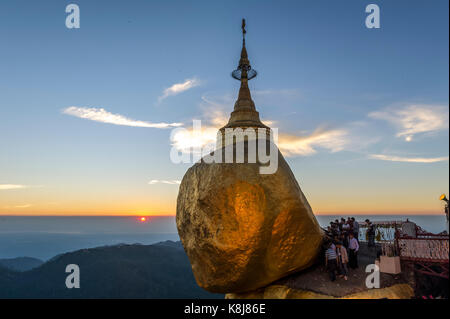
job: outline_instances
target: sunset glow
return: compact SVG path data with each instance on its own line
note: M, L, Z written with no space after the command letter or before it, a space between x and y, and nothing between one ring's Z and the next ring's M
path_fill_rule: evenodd
M147 222L154 216L172 216L176 214L177 196L183 176L193 163L173 163L171 152L215 144L217 129L227 124L239 93L239 84L230 77L230 71L237 67L241 45L240 24L243 12L254 13L248 16L247 50L253 67L261 73L249 85L252 98L263 122L278 131L278 145L315 215L376 215L443 214L444 203L438 197L443 193L449 198L449 154L448 3L425 6L416 2L407 7L422 23L411 23L412 16L405 14L405 5L397 1L383 1L382 29L374 30L364 27L364 7L356 1L332 2L326 11L320 1L258 2L257 13L253 2L191 1L189 6L183 1L137 1L134 6L120 5L108 7L108 14L100 15L104 8L100 1L83 1L81 13L88 22L79 29L65 29L62 6L53 1L31 1L20 9L16 1L0 1L3 27L0 32L10 43L0 50L0 94L0 215L29 216L130 216L136 224ZM201 121L201 131L194 130L194 121ZM68 76L65 72L68 64L73 65ZM220 11L221 19L211 18ZM188 10L173 10L178 5ZM332 29L326 25L333 20Z

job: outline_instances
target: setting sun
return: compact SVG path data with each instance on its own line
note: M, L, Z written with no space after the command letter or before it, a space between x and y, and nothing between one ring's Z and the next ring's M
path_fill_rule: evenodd
M140 220L142 222L146 222L147 220L147 218L145 217L141 217Z

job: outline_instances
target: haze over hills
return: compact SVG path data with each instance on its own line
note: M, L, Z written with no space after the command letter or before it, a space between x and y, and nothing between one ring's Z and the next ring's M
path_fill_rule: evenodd
M174 217L148 217L146 222L142 223L137 216L0 216L0 258L12 258L24 256L33 257L45 261L59 254L86 248L93 248L108 245L115 245L121 243L133 244L138 243L149 245L163 241L170 240L175 241L179 240Z
M0 298L112 298L116 297L131 298L215 298L224 296L210 294L198 287L192 274L190 264L178 239L174 217L165 217L151 218L145 223L139 222L136 217L80 217L2 216L0 220ZM372 220L396 220L408 218L427 230L435 233L442 231L445 226L445 215L440 216L368 216ZM80 264L81 270L81 288L68 290L65 286L65 266L70 263ZM342 216L317 216L319 223L324 227L331 221ZM27 263L28 258L15 258L20 256L33 257L47 262L31 270L36 264ZM116 245L119 243L141 243L145 245ZM362 219L367 216L358 216Z
M16 258L0 259L0 266L2 266L11 270L16 271L27 271L37 267L45 263L41 260L36 258L28 257L18 257Z
M209 293L198 286L192 273L190 263L180 243L169 241L151 245L128 245L124 244L85 249L59 255L38 267L28 271L22 272L13 271L0 266L0 298L223 298L223 295ZM80 269L80 288L68 289L65 285L66 278L69 274L65 272L67 264L77 264Z
M115 245L121 243L133 244L138 243L149 245L168 240L177 241L179 240L174 216L168 217L148 217L146 222L142 223L136 216L0 216L0 259L5 258L9 259L24 256L36 258L45 261L59 254L86 248L93 248L108 245ZM446 225L445 214L437 216L380 216L357 216L358 221L367 218L373 220L404 220L408 218L428 231L436 233L443 231ZM347 218L352 215L342 214L344 215L317 215L316 217L322 227L326 227L330 221L343 217Z

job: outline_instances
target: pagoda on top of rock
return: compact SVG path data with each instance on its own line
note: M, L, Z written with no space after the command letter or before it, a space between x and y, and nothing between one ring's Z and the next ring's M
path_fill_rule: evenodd
M238 127L245 128L249 127L256 128L269 128L260 121L259 114L256 110L255 105L251 97L251 94L247 82L257 76L256 70L252 69L249 61L245 44L245 36L246 32L245 27L245 19L243 19L242 24L243 41L240 60L237 69L232 72L232 77L240 81L241 84L237 101L235 102L234 109L227 124L221 129L228 128L234 128Z

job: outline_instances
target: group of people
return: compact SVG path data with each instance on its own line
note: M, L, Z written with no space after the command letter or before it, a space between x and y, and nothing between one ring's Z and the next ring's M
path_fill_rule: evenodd
M328 235L333 239L328 242L325 248L325 266L329 273L331 281L336 281L336 274L348 281L348 274L349 268L354 269L358 268L359 232L359 224L354 217L346 219L342 217L340 221L337 219L328 226L327 231ZM371 223L367 219L366 222Z

